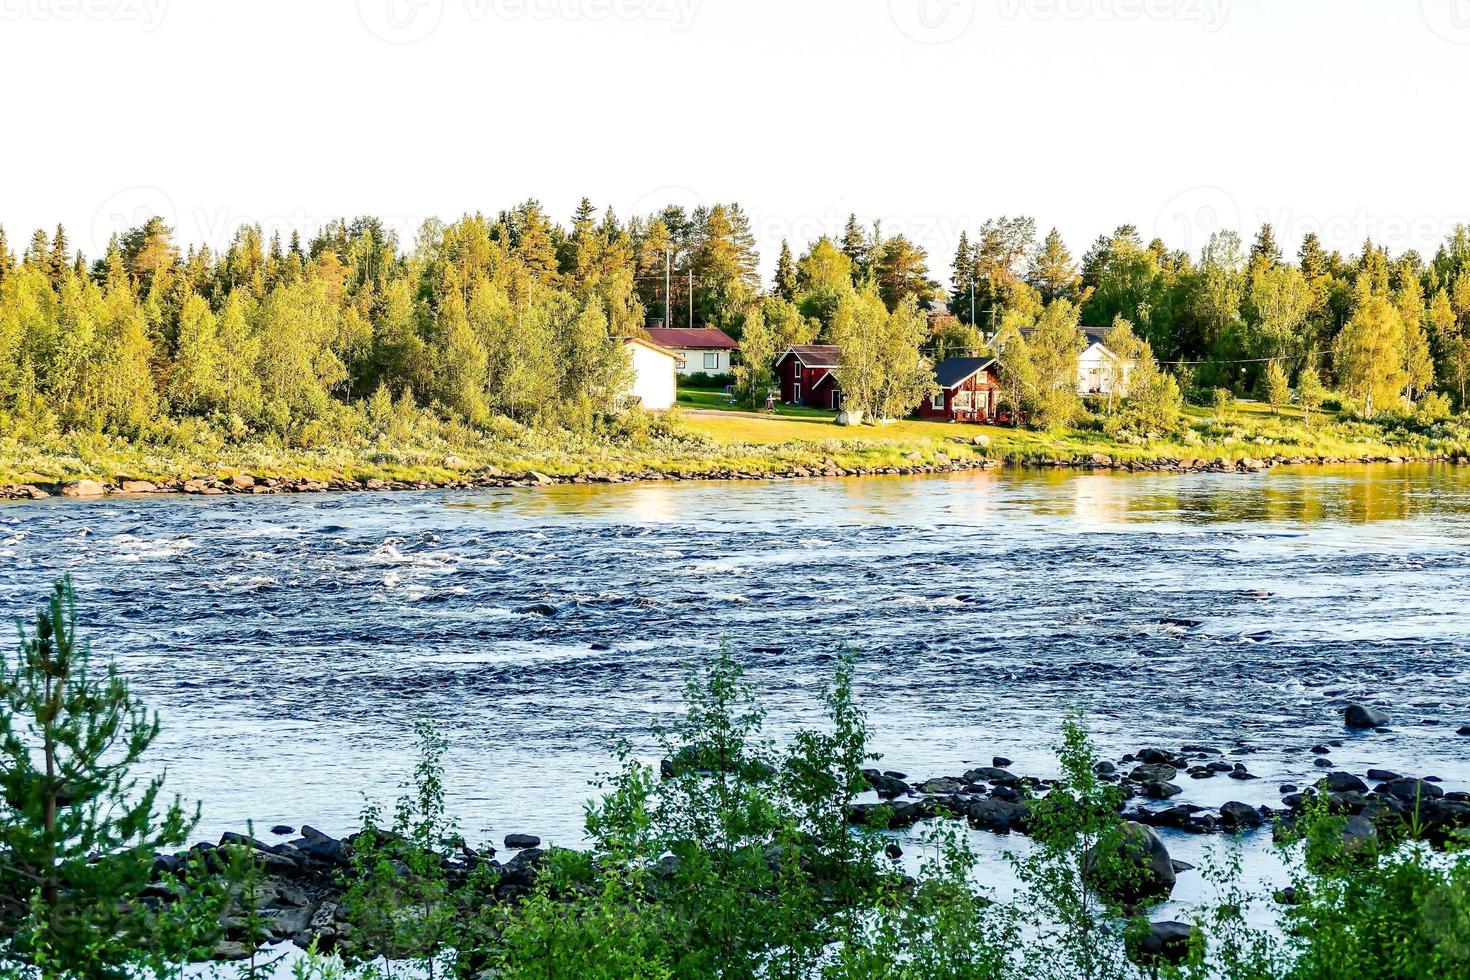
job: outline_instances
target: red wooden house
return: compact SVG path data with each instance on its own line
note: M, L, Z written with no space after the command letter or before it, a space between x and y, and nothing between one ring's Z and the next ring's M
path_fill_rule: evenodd
M935 378L941 392L926 399L918 408L920 418L958 422L983 423L995 421L1001 395L997 364L993 358L949 358L935 367Z
M785 403L836 411L841 408L842 396L836 376L840 351L838 347L827 345L802 345L792 347L778 357L775 363L775 371L779 382L781 399Z

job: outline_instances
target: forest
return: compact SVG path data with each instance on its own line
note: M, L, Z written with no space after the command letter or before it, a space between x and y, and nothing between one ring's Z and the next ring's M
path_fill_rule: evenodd
M844 347L844 384L873 416L902 418L927 392L930 364L952 354L997 353L1013 400L1040 429L1072 425L1083 409L1070 392L1079 325L1111 330L1110 345L1146 366L1128 394L1140 412L1139 432L1167 429L1178 403L1244 395L1311 408L1335 394L1353 415L1442 418L1465 408L1470 367L1470 228L1457 228L1434 256L1395 255L1369 241L1353 256L1328 251L1309 233L1290 256L1265 225L1247 248L1236 232L1216 232L1198 257L1147 241L1129 224L1099 238L1077 260L1056 230L1041 236L1033 218L996 217L961 237L943 286L922 247L851 217L842 234L808 243L798 255L783 241L771 283L764 282L749 213L737 203L622 218L585 200L563 225L532 199L495 215L425 222L413 243L401 242L375 218L333 221L309 241L265 239L259 226L241 227L226 251L181 246L160 218L116 236L102 256L88 257L71 247L65 228L35 232L19 255L0 228L0 430L23 443L59 433L95 433L139 443L269 440L309 448L410 415L474 435L506 424L589 432L615 410L628 365L618 339L658 319L720 327L742 343L738 380L751 397L769 382L769 359L792 343L832 342Z

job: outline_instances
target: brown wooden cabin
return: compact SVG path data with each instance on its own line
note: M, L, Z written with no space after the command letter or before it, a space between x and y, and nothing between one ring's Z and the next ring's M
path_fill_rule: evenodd
M935 378L941 392L923 400L918 410L918 416L925 419L972 423L989 423L997 421L997 410L1001 395L997 364L993 358L948 358L935 367Z
M829 345L801 345L792 347L778 357L775 363L775 370L779 383L782 402L835 411L841 409L842 395L835 373L839 362L840 348Z

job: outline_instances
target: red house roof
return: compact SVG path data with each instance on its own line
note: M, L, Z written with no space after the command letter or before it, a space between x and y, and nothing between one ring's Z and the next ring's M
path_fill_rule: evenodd
M822 369L834 369L839 365L840 357L840 348L832 345L800 345L791 347L776 359L778 365L789 356L796 356L807 368Z
M655 328L646 328L646 332L654 342L668 348L692 350L732 350L738 347L738 343L722 331L715 328Z

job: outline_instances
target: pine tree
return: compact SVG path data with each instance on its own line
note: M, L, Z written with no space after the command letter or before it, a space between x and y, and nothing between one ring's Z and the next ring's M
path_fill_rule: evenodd
M1282 257L1280 249L1276 242L1272 226L1268 223L1262 225L1252 246L1248 262L1248 275L1253 277L1279 265Z
M69 270L71 259L69 243L63 226L58 224L53 237L49 254L50 266L49 272L53 286L58 285Z
M0 225L0 284L1 286L15 268L15 258L10 249L3 225Z
M201 946L212 938L206 930L174 932L138 896L150 880L155 853L183 846L198 817L162 797L162 776L140 782L133 772L159 733L159 720L145 710L111 664L96 672L89 644L77 636L74 592L69 578L57 583L47 607L37 613L33 635L22 632L19 656L0 665L0 782L7 806L0 809L0 836L8 859L0 864L0 929L12 935L13 950L30 962L42 963L45 976L131 977L143 949L184 960L207 953Z
M855 213L848 216L839 247L849 260L851 277L854 286L866 280L871 254L871 250L866 233L857 220Z
M962 230L951 266L951 279L953 286L949 307L951 312L963 323L974 325L974 318L972 307L974 296L974 277L975 269L970 242L967 232Z
M796 266L787 240L783 239L775 273L774 284L774 295L787 302L795 302L798 288Z
M1033 254L1026 280L1040 295L1042 302L1048 303L1056 299L1065 299L1072 302L1080 301L1082 277L1058 230L1054 227Z

